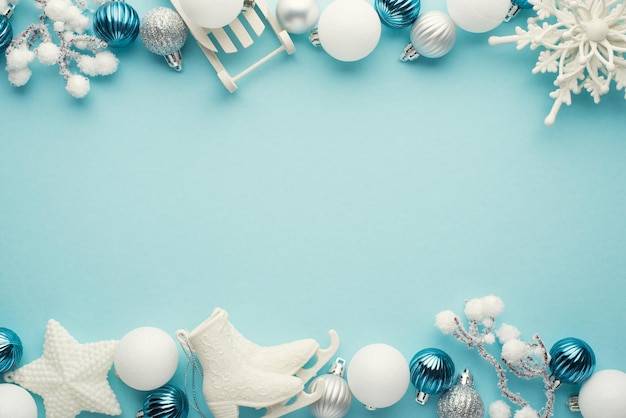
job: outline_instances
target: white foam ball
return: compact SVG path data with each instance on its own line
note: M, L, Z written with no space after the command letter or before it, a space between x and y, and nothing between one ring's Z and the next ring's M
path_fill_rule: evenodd
M58 46L52 42L42 42L36 49L36 53L39 60L42 64L47 65L52 65L56 63L58 59L60 51Z
M435 318L435 326L441 330L445 334L451 334L456 330L457 326L456 322L457 318L453 311L449 310L445 310L437 314Z
M15 384L3 383L0 386L0 418L37 418L37 407L35 401L28 391Z
M511 4L510 0L447 0L447 5L448 13L458 26L469 32L477 33L481 33L489 31L500 25L503 21L509 9Z
M66 85L66 89L73 97L78 98L82 98L87 95L90 89L90 84L89 80L85 77L80 75L71 75L67 80Z
M33 51L30 50L26 47L20 47L10 51L6 56L6 71L12 71L27 68L29 63L33 61L36 55Z
M13 85L17 87L23 86L28 83L32 75L32 71L28 68L20 68L22 69L13 70L8 72L8 81Z
M499 400L492 403L489 408L489 418L511 418L511 409L509 405L503 401Z
M626 373L616 370L608 369L596 372L581 386L578 398L579 407L584 418L626 418Z
M134 389L146 391L156 389L168 382L174 374L178 365L178 350L175 342L166 332L158 328L150 327L142 327L133 330L126 334L120 341L116 350L114 361L115 371L122 381Z

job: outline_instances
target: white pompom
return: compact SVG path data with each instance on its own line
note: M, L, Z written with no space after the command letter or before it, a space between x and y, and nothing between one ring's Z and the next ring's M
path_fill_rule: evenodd
M503 301L498 297L493 295L489 295L482 298L484 314L489 317L494 318L498 316L502 313L504 309L504 305Z
M440 329L442 333L446 334L450 334L454 332L457 327L456 321L457 317L451 310L446 310L437 314L435 318L435 326Z
M66 89L73 97L78 98L82 98L87 95L90 89L89 79L81 75L71 75L67 80Z
M495 337L493 333L488 333L483 336L483 341L487 344L491 344L495 343Z
M119 62L118 58L110 51L103 51L96 53L95 57L99 70L99 75L109 75L117 71Z
M65 23L60 21L54 21L53 26L54 31L57 32L64 32L65 30Z
M27 68L29 63L33 61L35 57L35 53L24 46L25 47L20 47L10 51L6 56L6 70L10 72Z
M51 42L42 42L36 49L35 51L40 62L45 65L52 65L56 63L58 59L60 51L57 45Z
M503 401L499 400L492 403L489 408L489 414L490 418L511 418L511 410L508 404Z
M28 68L22 68L8 72L8 80L13 86L19 87L25 85L29 80L33 72Z
M514 414L514 418L538 418L539 414L532 408L528 406L526 406L519 410Z
M77 64L80 71L90 76L98 75L98 66L95 57L88 55L82 55L77 58Z
M69 9L67 16L65 20L69 29L74 30L75 32L80 34L83 33L89 24L89 18L84 15L79 9L73 6L73 7Z
M521 334L519 330L514 326L506 324L503 324L496 333L498 337L500 343L503 344L511 340L518 340Z
M506 361L510 363L516 363L529 355L529 346L525 343L519 340L508 340L502 347L502 358Z
M44 10L47 16L53 21L66 21L66 17L70 8L72 7L71 3L65 0L48 0L45 6Z
M465 307L465 313L468 319L474 321L481 321L486 317L484 308L484 304L482 299L471 299L466 302Z

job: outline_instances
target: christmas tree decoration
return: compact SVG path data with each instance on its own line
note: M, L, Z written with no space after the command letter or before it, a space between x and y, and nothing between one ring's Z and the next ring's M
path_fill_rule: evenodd
M465 369L463 373L459 376L457 384L444 391L440 397L437 404L437 412L439 418L484 418L484 404L481 398L474 388L473 378L468 369Z
M457 25L466 31L473 33L483 33L493 30L503 22L509 11L511 4L511 0L447 0L447 9L449 14Z
M289 33L296 34L301 34L309 32L314 28L320 17L320 8L317 0L278 0L276 7L276 15L280 23Z
M23 352L23 348L21 340L17 334L11 329L0 327L0 374L11 370L20 362Z
M59 322L51 319L47 324L43 349L43 354L40 358L5 375L5 381L17 384L43 397L47 418L73 418L82 411L112 415L121 415L121 409L116 397L107 380L108 373L111 368L116 347L119 342L112 340L83 344L79 344Z
M407 27L412 25L419 15L421 7L421 0L374 0L374 7L379 16L382 23L388 27L396 29Z
M447 54L453 47L456 41L456 27L452 19L447 14L434 10L421 14L411 27L410 42L404 49L400 57L403 62L416 60L421 55L428 58L438 58Z
M523 9L530 9L534 6L527 0L512 0L508 11L504 19L504 22L508 22L514 17Z
M409 364L410 374L410 380L417 390L415 400L419 404L425 404L431 395L439 394L445 390L450 386L455 375L455 367L453 362L449 355L440 349L434 348L426 348L416 353L411 360Z
M135 9L123 0L114 0L103 4L95 11L93 18L93 30L97 37L105 41L111 47L118 48L125 47L133 43L139 34L140 21L139 16Z
M559 384L550 373L549 369L550 355L539 335L533 335L534 343L524 342L519 339L521 333L513 326L504 324L496 332L495 327L495 319L504 311L504 304L501 299L492 295L481 298L467 300L465 304L465 314L469 323L467 328L462 324L460 319L453 311L447 310L436 314L435 325L445 334L451 334L459 341L466 344L470 348L476 348L480 356L495 368L498 379L498 386L503 396L512 403L517 405L521 408L515 414L516 418L527 417L548 418L552 416L554 409L555 391ZM507 371L520 378L527 379L540 378L543 383L546 402L539 414L521 395L510 390L508 384ZM495 343L497 337L502 346L501 355L501 362L486 350L486 346ZM492 418L508 418L511 412L500 403L496 403L493 409L497 415L492 414Z
M559 340L554 344L550 350L550 356L549 367L552 375L557 381L572 384L582 383L591 376L595 368L595 354L589 345L585 342L579 339L570 337Z
M87 5L80 0L37 0L38 5L42 10L38 22L30 25L20 34L13 41L6 50L6 66L9 82L15 86L22 86L28 83L32 74L29 65L36 58L44 65L58 64L60 73L66 81L66 89L74 98L82 98L86 96L90 89L89 79L81 74L89 76L108 75L113 73L117 70L118 62L117 57L108 51L101 51L108 46L105 42L95 37L82 34L89 24L89 20L83 13ZM50 25L59 43L55 43L48 25ZM79 73L74 73L72 64L76 64Z
M137 412L136 418L187 418L189 410L189 404L185 393L179 388L172 385L166 384L148 395L144 401L142 409Z
M408 363L402 354L394 347L381 343L367 345L357 351L351 360L348 368L347 379L353 395L369 410L388 407L398 402L406 393L409 383L410 372Z
M344 378L345 360L342 358L337 358L330 368L327 374L319 376L312 380L307 391L309 392L315 392L318 386L322 385L324 391L322 397L317 401L308 406L312 415L318 418L343 418L348 412L351 406L352 396L348 383Z
M119 341L114 358L114 366L116 373L122 381L130 387L138 390L147 391L156 389L162 386L170 380L177 369L179 357L176 343L165 331L154 327L140 327L129 332Z
M34 399L28 391L15 384L4 383L0 383L0 418L37 418L37 407Z
M350 62L361 60L369 55L376 47L380 39L382 29L380 20L374 8L364 0L335 0L322 11L317 27L311 34L309 38L313 45L320 46L331 56L339 61Z
M13 35L12 26L10 20L13 14L15 4L7 3L3 0L0 3L0 53L4 52L13 39Z
M557 73L554 85L558 88L549 94L554 101L550 112L543 121L547 126L553 125L562 104L571 105L572 94L578 94L584 89L590 94L596 104L600 102L601 96L609 92L613 81L617 90L622 90L626 85L626 62L623 57L626 35L624 31L626 27L626 3L621 0L582 0L578 1L560 0L531 0L537 15L528 19L526 29L515 27L515 35L489 37L489 44L494 45L516 42L518 51L527 46L531 49L542 48L532 73Z
M229 320L228 313L218 307L206 320L190 332L179 330L176 335L190 361L194 365L196 356L200 364L198 368L203 378L203 390L205 401L215 418L237 418L239 407L268 408L264 417L278 417L309 405L322 397L324 391L322 386L313 393L304 393L304 384L335 354L339 344L336 332L330 331L331 345L325 350L316 349L312 350L309 340L266 348L251 344L239 334ZM311 361L314 356L317 362L306 370L303 366ZM307 353L290 351L295 348L306 349ZM262 358L264 354L268 356L266 360ZM276 362L282 356L282 361Z
M211 29L221 28L233 22L240 13L244 7L244 0L180 0L179 4L182 11L181 15L184 13L194 24L202 28Z
M141 20L139 31L140 37L142 42L147 49L154 54L163 56L170 67L177 71L182 71L182 55L181 50L187 39L187 29L180 15L170 8L163 7L159 7L149 11Z
M569 403L571 411L581 411L583 418L624 418L626 409L626 374L618 370L613 370L609 369L596 372L587 380L582 384L579 394L571 397Z

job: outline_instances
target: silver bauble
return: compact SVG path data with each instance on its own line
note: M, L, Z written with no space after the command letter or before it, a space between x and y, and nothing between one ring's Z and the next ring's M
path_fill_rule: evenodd
M174 10L164 7L158 7L149 11L141 20L139 33L144 46L151 52L165 57L169 65L178 71L182 68L182 57L180 51L187 39L187 32L186 27L181 17Z
M320 8L317 0L277 0L276 15L280 23L285 30L292 34L301 34L306 33L313 29L320 17Z
M401 57L402 61L412 60L421 55L428 58L438 58L447 54L452 48L456 41L456 27L454 21L446 14L437 10L433 10L421 14L416 20L411 27L410 39L411 43L406 47Z
M317 377L309 385L308 392L314 392L318 385L324 384L324 392L321 398L309 406L310 413L317 418L342 418L347 414L351 406L352 396L348 383L343 377L345 361L339 357L331 367L328 373Z
M471 376L467 368L461 375L458 383L445 391L440 397L437 406L438 418L484 418L484 404L478 393L474 390Z

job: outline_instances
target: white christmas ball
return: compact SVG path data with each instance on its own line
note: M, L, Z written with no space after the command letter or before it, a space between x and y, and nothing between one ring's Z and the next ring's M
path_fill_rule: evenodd
M336 0L323 10L318 23L318 32L320 44L325 51L334 58L341 61L350 62L359 60L369 55L377 47L381 34L381 23L377 13L373 7L364 0Z
M276 8L276 14L283 28L288 32L294 34L302 34L308 32L313 29L320 17L320 8L317 0L278 0Z
M478 33L488 32L501 24L506 16L511 5L511 0L447 0L447 7L449 15L459 27L469 32Z
M153 390L162 386L172 378L178 366L178 350L175 342L168 334L159 328L149 327L142 327L133 330L126 334L119 342L114 359L114 365L116 373L123 382L134 389L145 391Z
M34 399L28 391L17 385L8 383L0 384L0 418L37 418L37 407Z
M580 389L578 400L580 411L584 418L626 418L626 373L616 370L609 369L596 372L587 380L583 384Z
M409 385L410 372L408 363L404 356L395 348L386 344L379 343L365 346L356 353L349 364L347 375L348 384L354 396L370 410L388 407L398 402L405 394Z
M232 22L238 15L241 11L243 7L243 0L180 0L180 5L185 15L193 22L199 26L213 29L225 26Z

